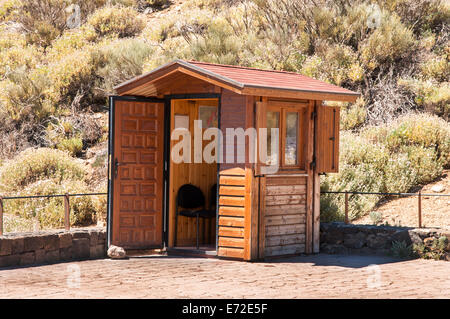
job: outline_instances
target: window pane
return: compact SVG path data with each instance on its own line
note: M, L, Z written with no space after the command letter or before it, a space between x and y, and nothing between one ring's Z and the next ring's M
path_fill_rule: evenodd
M269 111L268 113L267 111L267 151L268 157L266 163L268 165L275 165L277 161L276 162L276 158L277 154L272 154L271 151L271 141L272 139L271 128L278 128L279 130L279 112L273 112ZM278 153L278 148L277 151Z
M297 156L298 134L298 112L286 112L286 137L285 142L286 140L285 147L285 165L297 165Z

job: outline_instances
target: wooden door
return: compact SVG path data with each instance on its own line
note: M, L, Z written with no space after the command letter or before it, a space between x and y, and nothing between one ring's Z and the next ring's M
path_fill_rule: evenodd
M112 244L126 248L143 249L162 247L163 211L163 174L164 152L164 102L156 102L116 100L114 104L114 134L112 168L113 191Z

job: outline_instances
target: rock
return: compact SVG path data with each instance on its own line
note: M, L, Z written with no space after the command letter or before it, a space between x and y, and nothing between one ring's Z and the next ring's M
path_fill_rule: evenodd
M59 247L60 249L67 248L72 246L72 235L69 233L61 233L63 234L59 234Z
M44 249L48 251L53 250L59 249L59 236L56 234L52 234L50 235L46 235L44 238L45 243L44 245Z
M93 259L100 258L104 257L105 254L104 247L103 245L99 245L95 246L91 246L90 249L90 258Z
M72 258L79 260L88 259L90 256L90 250L89 239L87 238L77 238L72 240Z
M115 246L116 245L111 245L108 250L107 253L108 256L113 259L121 259L126 258L126 254L125 250L121 247Z
M12 250L12 240L10 239L2 238L4 239L0 239L0 256L6 256L11 254Z
M375 249L384 248L387 246L388 242L388 235L382 234L381 233L377 235L371 234L367 237L367 247Z
M346 234L344 238L344 246L348 248L357 249L362 248L366 242L366 236L364 233L360 232L359 232L355 234Z
M33 252L28 252L20 255L20 260L19 265L24 265L33 264L35 261L35 253Z
M41 236L31 236L29 237L25 237L24 240L24 252L35 251L44 248L45 241L43 237Z
M431 189L432 192L438 193L442 193L445 189L445 187L443 185L437 184L438 185L434 185Z

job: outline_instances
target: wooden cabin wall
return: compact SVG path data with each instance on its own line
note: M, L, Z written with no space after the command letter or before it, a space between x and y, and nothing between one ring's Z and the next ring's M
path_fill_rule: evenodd
M178 189L184 184L190 183L200 188L205 196L207 209L210 205L211 187L217 183L217 163L182 163L176 164L171 161L170 170L170 193L169 216L170 220L169 225L169 247L174 247L175 219L175 202ZM191 133L191 153L193 162L194 150L193 152L194 145L193 138L194 120L198 119L198 109L199 105L212 105L217 106L218 100L198 100L194 101L184 100L172 100L172 106L171 127L174 128L174 114L180 114L189 115L190 122L189 125ZM177 246L194 246L196 242L196 219L182 216L178 216L177 239ZM200 218L199 229L200 244L215 244L215 240L216 222L215 218L206 219ZM171 141L171 148L177 141ZM203 146L209 143L209 141L204 141Z
M263 235L260 239L264 241L264 245L261 249L262 257L267 257L279 255L294 254L305 253L306 219L306 185L307 181L306 177L291 176L266 176L264 180L261 197L262 215L262 219L260 231Z
M232 168L244 168L246 163L237 163L237 147L234 148L234 159L233 163L226 163L226 158L225 154L226 146L226 128L241 128L245 129L247 124L247 102L248 96L240 95L228 90L223 90L221 94L221 103L220 124L220 128L223 133L223 139L224 145L223 152L224 156L223 161L220 165L219 171L226 170Z
M219 205L218 228L218 255L224 257L239 258L244 259L244 237L245 215L245 170L238 168L222 170L219 177Z

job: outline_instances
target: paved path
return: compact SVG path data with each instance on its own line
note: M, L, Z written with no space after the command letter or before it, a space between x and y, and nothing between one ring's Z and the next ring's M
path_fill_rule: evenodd
M170 257L158 256L136 257L125 260L115 260L105 259L21 268L16 268L0 270L0 298L7 298L450 298L450 262L422 260L399 261L384 257L358 256L319 255L305 256L280 259L269 262L250 263L215 259Z

